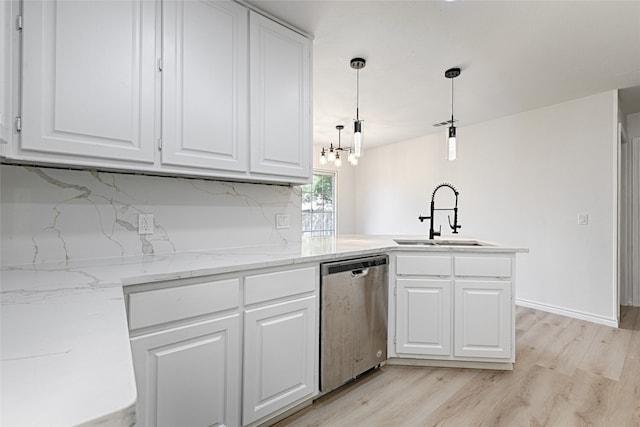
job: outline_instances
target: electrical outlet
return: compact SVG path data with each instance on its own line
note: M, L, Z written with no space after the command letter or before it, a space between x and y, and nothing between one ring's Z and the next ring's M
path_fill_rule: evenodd
M281 214L276 214L276 229L288 229L290 226L290 221L289 216L288 214L280 213Z
M142 235L143 234L153 234L154 230L154 223L153 214L138 214L138 234Z

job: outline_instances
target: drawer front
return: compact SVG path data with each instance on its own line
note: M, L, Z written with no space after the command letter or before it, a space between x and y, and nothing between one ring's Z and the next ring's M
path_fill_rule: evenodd
M316 267L310 267L298 269L274 272L249 276L245 277L245 304L251 304L290 296L309 292L313 292L316 288L316 282L318 279L318 272Z
M129 326L131 330L163 323L180 320L234 308L239 306L239 279L233 279L147 291L129 294Z
M447 276L451 275L451 256L423 256L399 255L396 260L396 272L400 275L422 275L443 276Z
M507 278L512 276L512 259L507 257L472 257L456 256L454 262L455 276L482 277L492 277Z

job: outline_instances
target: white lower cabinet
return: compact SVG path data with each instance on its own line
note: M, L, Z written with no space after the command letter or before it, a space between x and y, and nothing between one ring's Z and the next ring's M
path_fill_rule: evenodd
M248 275L237 273L199 279L194 278L149 284L134 285L125 288L130 337L138 396L136 412L138 426L194 427L255 425L264 423L283 412L312 398L318 391L318 293L319 281L317 264L290 269L270 268Z
M515 359L514 342L514 313L513 286L514 254L477 254L410 253L398 255L396 259L396 273L395 354L400 358L413 358L439 360L513 363Z
M240 374L240 319L237 313L230 316L209 320L131 338L134 367L138 390L137 425L165 427L186 426L239 426Z
M511 282L457 280L455 284L454 331L455 342L454 347L454 355L459 356L498 358L509 358L511 354Z
M181 281L160 283L158 289L150 289L145 285L125 289L133 360L138 396L136 408L137 426L238 426L240 422L241 348L240 305L240 282L239 277L219 280L209 280L198 283L185 283Z
M396 349L397 353L420 354L428 354L449 355L451 351L451 282L447 280L407 278L398 278L397 283L397 334Z
M244 277L244 328L243 411L243 426L259 424L314 396L318 390L318 368L319 338L317 314L319 277L317 266L275 271Z
M312 394L316 388L315 384L316 326L315 318L316 297L315 295L287 302L283 302L245 311L243 410L243 424L247 425Z

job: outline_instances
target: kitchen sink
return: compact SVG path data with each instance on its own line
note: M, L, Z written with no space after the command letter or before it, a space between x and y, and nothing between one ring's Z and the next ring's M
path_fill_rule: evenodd
M467 247L494 246L484 242L473 240L441 240L431 239L417 240L393 239L397 244L403 246L446 246Z

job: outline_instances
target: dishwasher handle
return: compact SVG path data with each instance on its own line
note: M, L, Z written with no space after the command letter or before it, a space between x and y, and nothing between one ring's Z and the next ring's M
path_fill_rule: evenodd
M356 278L364 277L368 275L369 271L369 268L363 268L365 269L360 269L352 270L351 273L351 277Z
M321 270L321 276L325 276L343 272L361 270L388 264L388 255L375 255L373 256L354 259L350 259L320 264Z

